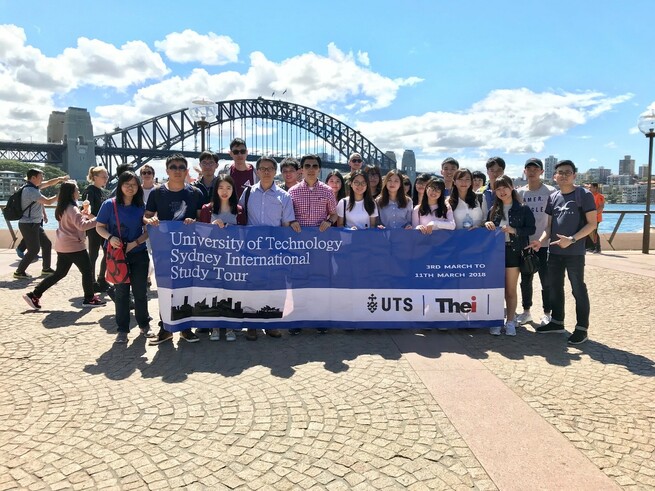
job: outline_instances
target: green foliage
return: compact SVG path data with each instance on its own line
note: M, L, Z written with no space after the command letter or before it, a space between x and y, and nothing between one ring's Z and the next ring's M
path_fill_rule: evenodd
M44 180L46 181L58 177L66 175L66 173L57 167L49 165L42 165L35 163L28 163L15 160L0 160L0 171L8 171L19 172L22 176L26 176L28 170L32 168L38 168L43 170L44 174ZM42 194L49 197L57 194L58 190L58 186L52 186L42 190Z

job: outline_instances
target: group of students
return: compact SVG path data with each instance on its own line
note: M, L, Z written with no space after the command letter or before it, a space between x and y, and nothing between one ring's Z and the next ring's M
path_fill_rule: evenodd
M134 298L135 317L141 333L156 345L172 339L173 334L160 326L158 334L151 331L147 300L149 265L146 225L158 226L160 221L178 220L188 224L198 221L222 227L237 225L288 226L298 232L303 227L317 227L322 232L333 226L355 229L380 228L415 229L426 235L441 230L487 228L505 233L505 286L506 320L503 326L490 328L491 335L516 335L516 325L531 322L532 274L521 274L523 313L517 316L519 268L523 251L533 249L541 260L540 274L544 315L536 332L564 332L564 276L567 271L576 302L577 323L568 343L577 344L586 341L590 306L584 279L584 237L595 229L595 203L589 192L574 185L576 169L572 161L560 161L556 166L555 179L561 188L558 192L542 183L543 165L539 159L529 159L524 166L528 184L519 190L514 189L512 179L504 175L505 163L501 157L490 158L486 165L489 182L485 184L485 175L461 168L454 158L445 159L441 167L443 179L428 175L418 176L413 185L406 176L394 168L382 177L376 166L364 166L362 156L356 152L349 157L351 172L343 176L337 171L330 172L323 183L320 179L321 159L316 155L305 155L298 161L288 158L279 165L284 184L276 185L277 161L271 157L261 157L254 166L247 162L247 148L244 140L236 137L229 146L233 162L225 172L216 176L218 158L209 151L199 156L199 179L189 184L189 162L181 155L170 156L166 162L167 182L154 187L154 168L143 165L139 177L129 169L119 174L115 197L107 199L93 189L85 193L89 206L78 207L79 191L74 181L63 182L59 193L56 217L60 222L55 249L58 254L56 271L23 297L32 308L39 308L42 294L65 275L74 263L83 275L84 305L105 305L93 290L105 291L102 274L94 285L94 264L103 243L124 248L129 269L129 283L115 284L113 293L118 331L116 343L127 343L130 327L130 289ZM198 342L200 333L206 331L211 340L235 341L233 330L216 328L181 331L180 337L188 342ZM89 171L90 188L103 189L108 177L105 168L95 167ZM247 329L246 340L257 340L257 329ZM282 336L278 329L266 329L266 334L272 337ZM301 329L290 329L292 335L300 333ZM86 249L85 231L88 236L88 253Z

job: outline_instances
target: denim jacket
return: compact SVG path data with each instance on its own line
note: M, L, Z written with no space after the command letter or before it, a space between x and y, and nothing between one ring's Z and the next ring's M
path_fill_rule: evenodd
M529 236L535 233L536 229L534 216L529 207L514 200L508 214L509 220L509 226L515 228L517 233L509 235L510 239L510 245L513 251L519 252L527 246L529 242ZM501 208L492 218L490 209L487 220L492 221L498 227L503 217Z

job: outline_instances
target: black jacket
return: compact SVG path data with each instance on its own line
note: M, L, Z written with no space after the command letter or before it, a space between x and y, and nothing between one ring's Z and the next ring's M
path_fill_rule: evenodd
M534 216L529 207L514 200L508 214L510 226L516 229L516 234L510 234L510 245L513 251L519 252L527 246L529 242L529 236L535 233L536 229ZM497 210L492 218L490 209L487 220L492 221L498 227L503 217L502 208Z

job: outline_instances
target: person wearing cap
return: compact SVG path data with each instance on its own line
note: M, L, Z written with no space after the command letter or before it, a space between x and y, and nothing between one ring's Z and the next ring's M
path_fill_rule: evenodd
M529 237L530 242L540 239L548 223L548 216L545 211L548 199L555 189L543 183L541 177L544 171L542 161L537 158L529 158L523 167L528 184L516 190L523 201L531 210L535 218L536 232ZM548 324L551 319L550 292L547 273L547 267L549 240L545 239L536 251L540 263L540 267L538 272L541 285L542 303L544 313L540 320L541 325ZM521 291L523 312L517 316L517 324L522 325L532 321L531 311L533 291L533 274L521 273L521 280L520 285Z
M445 191L444 196L449 197L451 193L453 187L454 181L454 176L459 168L459 164L457 160L451 157L448 157L442 162L441 167L441 171L443 178L445 186Z
M550 284L550 302L552 309L551 321L547 324L536 328L537 333L564 333L565 306L564 279L568 275L576 305L576 324L573 332L568 338L568 343L574 345L582 344L588 339L587 331L589 326L590 304L587 288L584 282L585 254L585 243L584 238L596 228L596 207L592 194L582 187L575 186L577 168L571 160L563 160L556 163L554 178L560 189L551 194L548 200L545 211L548 216L548 221L545 229L540 238L529 243L534 250L539 250L545 240L550 238L548 266L548 273Z

